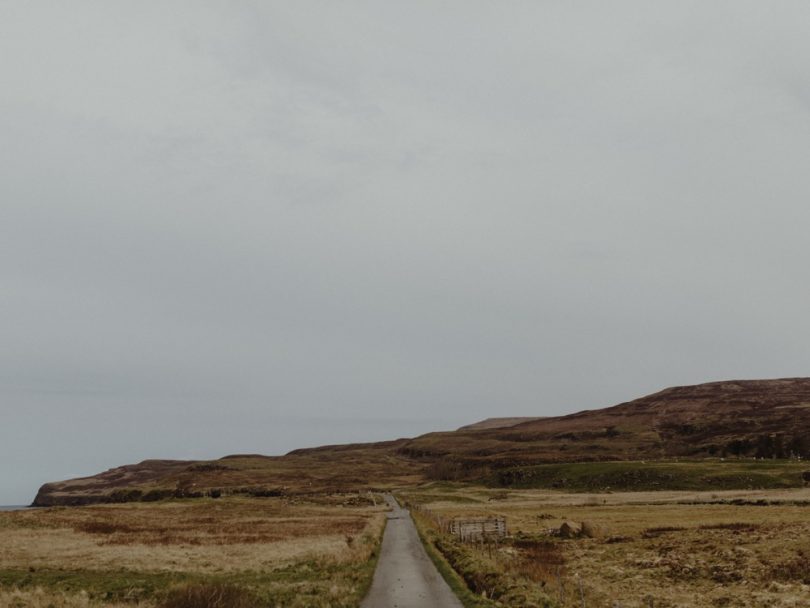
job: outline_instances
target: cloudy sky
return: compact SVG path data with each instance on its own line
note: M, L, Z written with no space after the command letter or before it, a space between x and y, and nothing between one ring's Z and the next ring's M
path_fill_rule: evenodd
M296 447L407 436L500 415L551 415L610 405L672 385L723 379L809 375L810 236L810 5L806 2L378 2L60 2L0 0L0 504L29 502L40 484L149 458L204 458L239 452L283 453Z

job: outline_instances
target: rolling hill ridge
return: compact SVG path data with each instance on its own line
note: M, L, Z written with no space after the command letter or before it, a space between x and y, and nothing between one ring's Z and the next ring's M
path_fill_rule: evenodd
M255 496L296 495L318 492L352 492L395 487L431 480L476 481L506 486L530 483L566 488L565 477L549 475L550 467L572 463L598 463L685 459L810 459L810 377L771 380L736 380L670 388L635 400L602 409L590 410L559 417L490 419L449 432L430 433L415 438L376 443L342 445L296 450L284 456L234 455L211 461L147 460L139 464L121 466L91 477L44 484L33 502L36 506L83 504L242 494ZM735 483L755 485L757 477L743 476ZM634 473L627 479L648 478ZM667 475L654 483L667 484ZM587 468L577 473L587 477Z

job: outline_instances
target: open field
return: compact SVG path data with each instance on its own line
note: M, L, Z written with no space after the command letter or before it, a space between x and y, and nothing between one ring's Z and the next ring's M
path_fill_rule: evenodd
M590 492L486 487L459 483L436 482L402 489L399 495L414 507L414 517L433 557L447 560L461 577L453 584L468 606L583 607L632 608L665 607L807 607L810 594L810 488L711 490L663 490ZM52 508L0 513L0 606L69 608L105 606L134 606L172 608L213 604L176 602L178 595L231 594L236 598L222 606L356 607L370 583L384 521L383 502L356 493L264 498L229 497ZM505 516L511 537L495 543L461 544L436 524L452 518ZM795 473L791 464L759 463L757 472L787 479ZM588 534L565 539L555 534L564 522L588 523ZM730 463L732 474L749 473L754 463ZM595 465L597 474L610 462Z
M472 586L492 597L521 594L526 606L558 605L576 607L586 606L635 608L660 607L797 607L810 605L810 489L697 492L638 492L603 494L567 493L537 490L499 490L447 484L439 484L401 493L403 498L419 508L416 518L423 531ZM464 545L439 530L434 522L457 517L495 516L506 516L512 539L497 543ZM565 520L589 523L589 535L565 539L554 534Z
M250 595L250 606L356 606L368 586L384 522L385 509L356 494L312 497L295 503L281 498L227 498L42 509L0 514L0 606L109 606L121 604L145 606L169 605L171 590L186 585L210 585L233 586Z

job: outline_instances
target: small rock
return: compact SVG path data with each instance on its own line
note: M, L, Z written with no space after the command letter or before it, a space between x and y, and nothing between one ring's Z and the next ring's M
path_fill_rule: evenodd
M559 528L559 533L560 537L565 538L574 538L579 537L582 533L582 527L579 523L572 521L568 520L563 522Z
M588 522L582 522L581 527L581 534L588 538L602 538L605 536L605 532L603 528L599 525Z

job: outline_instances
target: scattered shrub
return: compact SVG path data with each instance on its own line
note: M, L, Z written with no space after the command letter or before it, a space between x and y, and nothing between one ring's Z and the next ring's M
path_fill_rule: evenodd
M515 573L543 585L553 582L558 574L564 571L565 559L561 549L557 543L550 541L523 540L514 542L514 546L520 550L519 559L515 568Z
M240 494L255 497L280 497L285 495L284 489L280 488L269 488L254 486L239 488L233 490L233 494Z
M729 523L707 524L699 526L699 529L704 530L726 530L743 532L750 532L760 529L760 524L738 522Z
M234 585L218 583L219 584L193 584L180 587L171 590L164 601L160 604L158 608L254 608L257 604L256 598L249 591Z
M641 535L645 538L654 538L666 533L675 532L681 532L685 530L685 527L675 526L662 526L658 527L653 527L645 529Z
M444 481L458 481L466 478L465 471L462 464L454 461L441 459L430 465L425 471L426 477L431 480Z
M153 489L144 494L141 500L145 502L153 502L168 499L174 497L174 490L168 489Z
M113 503L118 503L133 502L141 500L143 496L143 492L138 489L117 489L112 492L109 497L109 501Z
M120 524L102 521L88 521L84 522L79 522L74 529L83 532L93 534L101 534L108 535L116 533L130 533L134 531L132 528L124 524Z
M802 550L798 550L795 556L773 563L770 568L770 574L773 579L789 582L797 581L806 584L810 584L810 554Z

